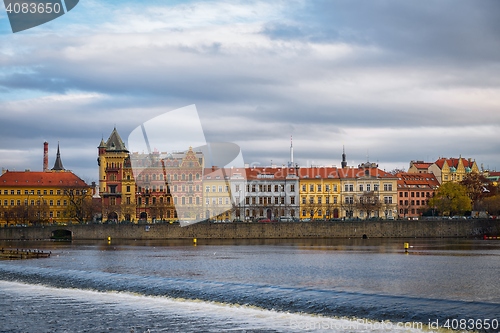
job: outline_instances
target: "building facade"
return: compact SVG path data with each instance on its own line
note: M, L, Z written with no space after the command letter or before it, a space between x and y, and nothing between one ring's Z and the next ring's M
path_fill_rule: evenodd
M398 178L396 176L379 169L377 164L367 162L356 167L346 167L339 170L341 193L342 218L350 219L354 218L359 219L379 218L394 219L397 215L397 182Z
M421 215L429 210L428 202L434 195L434 193L440 185L435 175L431 173L399 173L396 175L398 178L398 216L401 218L411 218L409 219L419 218Z
M93 188L86 183L72 172L64 169L58 147L56 160L52 169L48 170L48 143L44 142L44 151L43 171L3 171L0 177L0 225L26 225L61 224L87 221L92 219L97 210L92 204Z

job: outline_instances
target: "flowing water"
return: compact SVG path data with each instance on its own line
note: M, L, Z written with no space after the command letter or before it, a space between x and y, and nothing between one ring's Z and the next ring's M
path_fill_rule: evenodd
M199 241L196 247L191 241L109 242L1 242L0 248L34 248L52 252L51 258L41 259L0 261L0 332L279 332L401 332L446 331L450 328L460 331L500 332L500 241L435 239L393 240L368 239L364 240L315 240ZM403 246L404 241L411 242L409 252L405 253Z

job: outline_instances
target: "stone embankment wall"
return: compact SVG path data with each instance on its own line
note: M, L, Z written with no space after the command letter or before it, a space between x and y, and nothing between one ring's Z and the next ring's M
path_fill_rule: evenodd
M55 230L68 230L71 234L73 240L83 240L116 239L132 239L143 240L166 239L287 239L310 238L426 238L465 237L481 237L485 235L500 236L500 220L475 220L447 220L389 221L322 222L280 223L234 223L204 224L200 223L185 227L181 227L177 224L123 225L83 225L49 226L14 228L0 228L0 240L31 240L50 239Z

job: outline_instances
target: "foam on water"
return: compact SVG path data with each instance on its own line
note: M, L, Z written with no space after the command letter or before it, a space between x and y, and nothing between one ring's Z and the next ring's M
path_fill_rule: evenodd
M0 289L4 293L11 294L21 298L35 298L46 301L47 309L53 303L65 304L69 311L74 312L84 304L84 308L94 307L99 308L104 307L110 311L131 314L129 325L131 331L138 332L137 329L151 332L167 330L171 328L168 317L185 322L185 331L189 331L189 326L198 327L205 325L204 330L211 332L213 328L229 330L253 332L260 331L289 332L358 332L362 333L385 332L426 332L418 323L396 323L387 321L381 322L367 320L360 318L335 318L315 315L283 312L263 309L258 307L207 301L144 295L125 292L100 292L96 291L64 288L58 288L14 282L0 281ZM141 321L145 315L151 318L156 318L158 322L134 322L134 317ZM119 323L109 323L109 327L119 326ZM103 318L96 317L96 321L103 319ZM83 332L86 327L79 327Z

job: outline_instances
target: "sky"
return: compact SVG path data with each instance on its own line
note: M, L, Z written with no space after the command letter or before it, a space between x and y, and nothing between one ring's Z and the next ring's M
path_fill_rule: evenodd
M290 160L290 138L293 137L294 162L302 166L340 166L342 149L346 151L348 164L356 166L367 161L378 163L381 170L408 169L411 159L432 162L441 157L472 157L483 169L500 170L500 22L500 2L496 0L467 1L463 0L417 1L382 0L280 1L111 1L81 0L73 10L46 24L13 34L4 7L0 7L0 167L11 170L42 170L43 142L49 141L49 163L52 168L59 141L63 165L88 182L98 181L97 148L102 138L107 139L115 126L124 141L135 128L156 116L195 104L207 142L230 142L239 145L246 163L256 165L287 164Z

